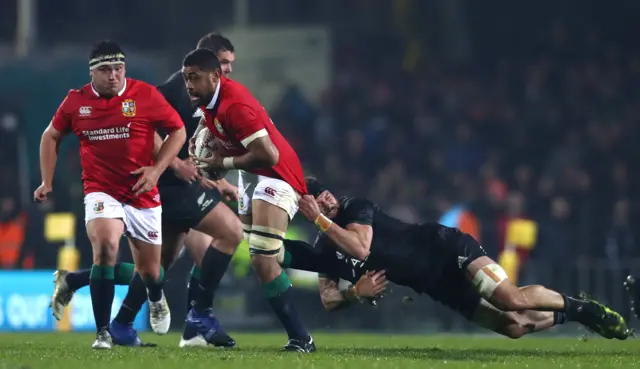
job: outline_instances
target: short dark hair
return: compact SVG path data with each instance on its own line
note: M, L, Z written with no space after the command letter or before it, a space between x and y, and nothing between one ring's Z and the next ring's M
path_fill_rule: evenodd
M116 42L109 40L100 40L94 44L92 48L89 56L89 60L95 59L107 55L112 55L121 54L124 56L124 52L120 46Z
M218 52L223 51L235 52L233 45L229 39L216 32L211 32L201 37L197 44L197 48L205 48L210 50L217 54Z
M203 70L211 71L217 69L221 69L220 63L213 51L205 48L199 48L201 49L196 49L188 53L185 57L183 61L183 67L191 67L196 66Z
M314 198L318 197L321 193L328 189L325 185L320 182L317 178L313 177L306 177L306 183L309 194L313 196Z

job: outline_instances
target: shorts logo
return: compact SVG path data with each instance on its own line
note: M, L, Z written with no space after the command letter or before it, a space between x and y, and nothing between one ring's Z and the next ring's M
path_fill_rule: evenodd
M270 187L266 187L264 190L264 192L268 195L272 197L275 197L276 195L276 190Z
M104 202L102 201L96 201L93 208L95 214L101 214L104 210Z
M160 195L158 194L156 194L152 199L154 202L159 203L160 203Z
M131 99L126 99L126 100L122 102L122 111L124 116L127 117L134 117L136 114L136 110L135 101Z
M92 108L89 106L81 106L79 109L79 115L82 116L90 116L92 111Z
M158 232L154 231L149 231L148 234L148 238L152 240L156 240L158 237Z

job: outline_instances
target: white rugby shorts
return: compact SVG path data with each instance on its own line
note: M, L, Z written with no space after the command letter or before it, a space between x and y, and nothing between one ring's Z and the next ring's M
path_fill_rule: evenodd
M286 211L291 221L299 209L299 200L301 196L291 185L282 180L258 175L244 171L238 170L239 175L238 184L239 192L238 211L240 215L248 215L252 214L252 200L259 199L276 206Z
M162 245L161 215L163 207L159 206L153 208L141 209L136 208L118 201L106 193L99 192L95 192L86 195L84 200L85 206L85 224L87 224L92 220L99 218L122 219L125 225L125 232L128 236L141 241L156 245Z

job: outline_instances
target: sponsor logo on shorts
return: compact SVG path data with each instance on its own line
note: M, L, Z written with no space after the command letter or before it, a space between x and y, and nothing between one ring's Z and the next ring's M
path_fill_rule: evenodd
M160 203L160 195L158 194L156 194L153 198L152 200L157 203Z
M152 240L156 240L158 237L158 232L156 231L149 231L147 235L148 235L148 238Z
M264 190L265 193L271 197L275 197L276 195L276 190L270 187L266 187Z
M100 201L96 201L93 207L94 213L99 214L103 213L104 209L104 202L99 200Z
M135 101L131 99L126 99L126 100L122 102L122 112L125 117L134 117L136 114L136 108Z
M206 194L204 193L202 193L197 200L197 204L200 206L201 210L204 210L215 200L211 199L206 199Z
M92 107L88 106L81 106L79 109L79 115L82 116L90 116L92 112Z

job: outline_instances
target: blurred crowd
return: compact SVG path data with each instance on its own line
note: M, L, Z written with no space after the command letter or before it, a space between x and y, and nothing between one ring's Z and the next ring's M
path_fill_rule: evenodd
M604 41L597 32L568 28L561 22L555 22L528 45L531 51L515 55L504 54L499 60L471 60L455 63L424 56L412 70L403 69L403 54L392 46L401 43L381 36L370 35L343 40L335 49L335 78L320 107L308 106L295 87L291 87L276 112L278 126L287 128L310 172L321 178L340 194L367 196L398 217L412 222L444 220L451 211L462 211L475 220L469 229L475 231L489 253L496 257L508 246L517 246L518 241L510 241L505 224L514 219L526 219L534 229L526 247L532 256L556 265L586 258L606 258L613 266L640 254L635 239L639 200L633 189L638 187L638 152L634 143L639 136L640 100L637 90L640 80L640 55Z
M317 106L294 85L289 86L278 105L269 108L275 122L298 151L308 174L314 174L340 195L367 196L393 215L410 222L439 221L450 226L457 226L479 238L491 257L506 257L505 251L517 252L521 260L536 258L554 265L573 261L601 259L613 266L622 267L628 259L640 256L634 229L638 221L638 198L633 189L640 185L637 169L640 158L633 141L639 137L640 97L640 53L613 41L597 29L558 21L535 26L511 47L496 40L496 51L487 49L454 60L423 45L421 52L408 53L407 46L411 41L404 32L377 31L334 33L333 81ZM0 233L5 241L0 248L8 249L9 225L20 211L19 150L9 106L2 106L0 118ZM59 166L61 194L54 200L83 217L77 155L68 155ZM30 155L37 155L37 143L30 143ZM3 267L17 266L6 262Z

